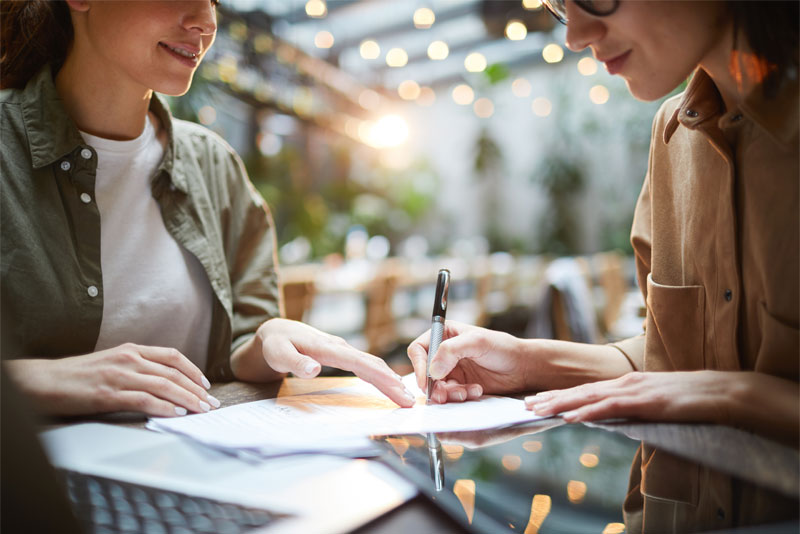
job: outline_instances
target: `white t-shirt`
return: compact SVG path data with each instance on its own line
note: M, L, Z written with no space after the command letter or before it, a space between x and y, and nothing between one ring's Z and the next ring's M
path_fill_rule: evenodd
M173 239L166 229L159 207L151 192L151 179L163 157L164 149L155 134L155 130L148 117L144 131L138 138L128 141L114 141L80 132L85 142L96 150L98 157L95 192L101 223L101 261L104 305L101 327L95 350L103 350L128 342L146 345L176 348L203 370L208 356L208 344L213 298L210 282L200 262Z

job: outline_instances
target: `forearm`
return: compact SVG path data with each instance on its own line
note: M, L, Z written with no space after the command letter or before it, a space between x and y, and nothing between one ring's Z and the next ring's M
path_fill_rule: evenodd
M247 341L238 347L231 355L231 368L237 380L251 382L267 382L280 379L284 377L286 373L280 373L271 368L266 362L263 353L263 340L257 331L256 334Z
M613 346L577 343L557 340L537 339L521 340L522 346L521 350L526 353L526 382L530 385L530 389L564 389L585 383L616 378L635 370L622 352Z
M797 446L800 435L800 385L796 382L757 372L746 372L741 374L744 380L739 381L739 387L733 387L728 415L730 420L725 422L792 445Z

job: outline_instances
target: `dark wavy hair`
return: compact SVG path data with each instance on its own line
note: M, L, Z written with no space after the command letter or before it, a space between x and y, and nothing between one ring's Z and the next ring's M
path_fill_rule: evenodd
M73 38L73 30L68 5L62 0L26 0L22 1L0 0L0 88L22 88L35 73L48 63L56 71L62 66Z
M764 75L763 84L765 96L773 96L780 82L787 77L798 77L798 30L800 26L800 4L799 0L765 1L745 1L729 0L728 5L733 18L735 35L740 29L748 44L763 67Z

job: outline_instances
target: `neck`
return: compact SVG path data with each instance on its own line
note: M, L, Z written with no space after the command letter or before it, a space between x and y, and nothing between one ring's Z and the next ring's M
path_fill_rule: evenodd
M125 82L123 77L110 74L106 65L92 65L90 61L79 59L88 56L75 53L74 47L68 55L64 64L56 76L55 85L68 113L81 131L100 137L115 140L129 140L138 137L143 131L152 93L150 89Z
M718 42L716 46L700 63L700 67L711 77L720 93L727 110L735 109L751 91L758 82L749 63L754 62L755 58L745 39L744 35L740 32L736 40L736 49L734 49L734 32L732 24Z

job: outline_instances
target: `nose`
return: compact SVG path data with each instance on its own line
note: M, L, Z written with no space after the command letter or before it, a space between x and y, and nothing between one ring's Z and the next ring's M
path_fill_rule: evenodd
M598 18L589 14L579 7L573 2L566 2L567 15L568 19L565 45L574 52L578 52L602 39L605 35L607 30L605 24Z
M187 30L198 31L203 35L215 35L217 28L216 15L216 11L210 0L192 0L186 3L190 6L186 9L183 21L183 25Z

